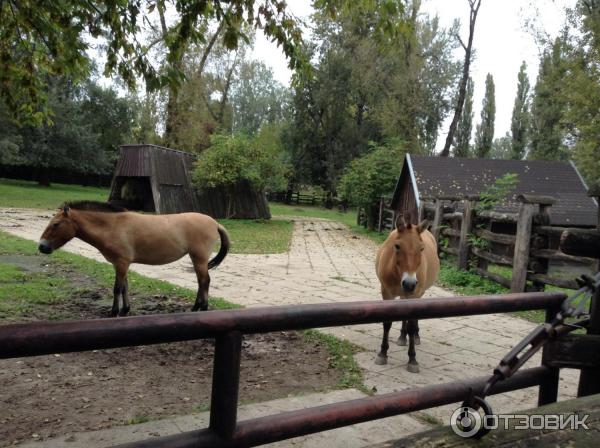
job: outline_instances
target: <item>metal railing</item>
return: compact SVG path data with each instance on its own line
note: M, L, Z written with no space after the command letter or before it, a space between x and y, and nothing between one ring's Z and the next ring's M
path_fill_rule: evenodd
M416 319L426 319L542 309L546 310L548 319L554 316L566 298L565 293L523 293L502 295L360 302L276 307L132 317L112 319L15 324L0 326L0 359L154 344L198 339L215 338L215 350L209 428L122 445L129 447L227 447L254 446L353 424L462 401L472 389L476 394L483 388L488 377L459 381L316 407L237 422L237 414L242 335L249 334ZM559 369L541 366L519 372L512 377L497 384L489 393L494 394L540 385L539 404L545 404L556 400Z

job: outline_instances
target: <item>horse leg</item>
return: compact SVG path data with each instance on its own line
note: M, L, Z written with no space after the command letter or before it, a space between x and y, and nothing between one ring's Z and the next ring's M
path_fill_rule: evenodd
M113 305L111 311L111 316L116 317L119 313L119 297L123 295L123 309L127 308L127 311L129 311L129 300L125 298L127 294L124 290L126 289L127 279L127 271L130 263L124 262L118 262L114 264L115 270L115 281L113 291Z
M402 346L406 346L407 344L407 329L406 331L407 325L407 321L403 319L400 335L397 341L397 345Z
M415 329L416 329L414 338L415 342L415 345L420 345L421 343L419 333L419 329L418 320L415 320Z
M387 353L389 346L389 341L388 343L390 329L391 329L392 322L383 322L383 336L381 346L381 350L377 356L374 364L383 365L387 364ZM381 292L383 300L390 300L395 298L387 292L382 285Z
M126 276L125 279L123 286L122 284L122 295L123 307L122 307L119 315L121 316L125 316L129 313L130 309L130 306L128 290L128 281Z
M387 353L389 346L388 338L390 329L392 324L391 322L383 322L383 336L381 346L381 350L377 356L375 362L376 365L383 365L387 364Z
M418 326L417 325L416 320L408 320L407 327L408 334L409 340L409 347L408 351L409 361L407 366L407 370L412 373L418 373L420 369L419 370L419 365L416 360L415 341L415 337Z
M199 309L205 312L208 308L208 294L210 282L210 277L208 271L207 262L199 260L195 257L192 257L192 260L197 277L198 284L198 288L197 297L194 305L191 311L196 311Z

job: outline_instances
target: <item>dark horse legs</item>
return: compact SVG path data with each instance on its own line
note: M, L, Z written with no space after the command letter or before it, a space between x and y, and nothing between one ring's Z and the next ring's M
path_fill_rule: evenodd
M208 308L208 294L210 283L210 277L208 271L207 263L201 261L194 257L191 257L197 277L198 285L198 290L196 300L194 305L191 311L196 311L199 309L205 312Z
M407 344L407 321L402 321L402 326L400 335L397 341L397 345L402 346L406 346ZM418 322L419 321L415 320L416 324L415 345L420 345L420 340Z
M376 359L375 362L378 365L383 365L387 364L387 353L389 346L388 338L390 329L392 324L391 322L384 322L383 325L384 332L383 333L383 337L381 345L381 350Z
M408 372L417 373L419 372L419 366L416 360L416 349L415 351L416 338L418 338L418 320L407 320L407 329L409 340L409 347L408 351L409 361L407 367Z
M115 264L115 271L116 273L113 291L113 305L111 311L111 316L126 316L130 310L130 306L128 294L128 289L127 272L129 265L124 263ZM119 297L122 296L123 305L119 313Z

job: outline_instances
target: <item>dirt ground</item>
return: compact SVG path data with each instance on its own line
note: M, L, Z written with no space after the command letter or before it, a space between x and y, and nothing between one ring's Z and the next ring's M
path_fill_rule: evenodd
M208 410L212 378L213 340L201 340L178 343L16 359L0 360L0 446L9 446L19 441L36 439L41 440L61 434L97 429ZM306 342L301 334L293 331L245 337L243 344L240 389L240 403L260 401L335 388L340 377L340 373L331 367L325 347ZM2 255L0 262L15 264L26 271L45 272L69 278L78 286L68 300L57 304L37 306L18 318L0 321L0 324L49 319L85 319L105 317L110 307L110 291L96 286L93 279L67 268L50 265L43 257ZM159 296L144 297L137 295L131 314L142 314L189 311L190 303Z

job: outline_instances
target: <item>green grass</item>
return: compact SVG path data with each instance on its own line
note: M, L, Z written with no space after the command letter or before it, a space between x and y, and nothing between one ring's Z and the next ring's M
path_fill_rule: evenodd
M53 184L49 187L43 187L34 182L29 181L5 179L0 179L0 205L4 207L27 208L56 209L65 201L91 200L105 202L108 198L109 190L104 188L87 187L74 185L57 184Z
M37 305L47 305L60 301L65 295L65 291L71 289L65 279L52 276L42 273L28 273L23 271L16 266L6 263L0 263L0 317L5 317L23 314L27 312Z
M269 254L286 253L290 246L293 230L293 222L284 220L247 220L223 219L218 221L228 230L231 241L231 253L244 254Z
M57 263L74 269L96 280L100 287L112 288L114 281L114 270L111 264L98 262L82 256L64 251L57 251L48 257L49 263ZM130 288L137 293L151 295L164 295L170 297L181 297L191 302L195 300L196 292L186 288L180 287L164 281L148 278L134 272L130 271L128 277ZM37 254L37 246L34 242L5 233L0 231L0 254L9 254L32 255ZM213 308L221 309L242 308L240 306L217 297L209 297L209 303ZM59 280L54 277L45 279L40 287L52 290L52 283ZM65 296L65 290L61 289L60 295ZM29 297L26 293L23 297Z
M364 350L346 340L342 340L334 336L326 334L317 330L306 330L303 333L306 340L313 343L320 344L325 346L330 355L329 365L343 374L337 385L341 388L355 388L367 394L371 395L373 391L366 387L363 381L363 375L362 370L354 358L353 354Z
M356 224L356 209L349 209L346 213L342 213L334 209L328 209L321 207L298 205L288 205L270 202L269 207L272 215L277 216L289 216L310 217L327 219L343 223L349 227Z

